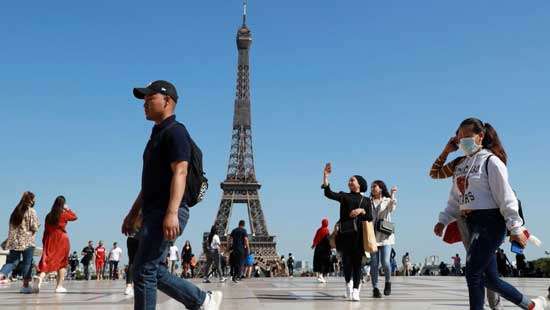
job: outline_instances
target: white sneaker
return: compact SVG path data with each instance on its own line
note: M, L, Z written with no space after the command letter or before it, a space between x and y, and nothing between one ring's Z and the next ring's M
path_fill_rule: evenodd
M205 300L202 306L201 305L201 310L219 310L222 301L223 295L224 294L220 291L215 291L211 292L208 292Z
M124 294L128 296L132 296L134 295L134 291L133 287L129 286L128 285L125 289L125 290Z
M55 293L67 293L67 289L63 287L58 287L55 289Z
M353 280L346 284L346 292L344 297L348 300L352 300L353 284Z
M228 278L223 277L218 281L221 283L225 283L227 279Z
M358 289L353 289L352 293L352 297L351 300L354 301L360 301L360 290Z
M34 291L33 290L30 286L26 287L21 287L20 292L22 294L30 294Z
M42 279L40 277L36 276L33 279L33 287L32 289L33 293L38 293L40 292L41 282L42 284Z
M540 296L536 298L531 301L535 304L535 308L534 306L533 310L544 310L548 309L548 303L545 297L541 296Z

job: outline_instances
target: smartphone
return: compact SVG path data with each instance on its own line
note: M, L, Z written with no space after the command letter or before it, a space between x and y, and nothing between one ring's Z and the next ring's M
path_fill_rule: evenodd
M329 162L330 163L326 163L325 168L327 172L331 173L332 167L331 168L331 163Z
M516 254L523 254L524 250L524 249L518 242L514 241L512 241L511 244L511 252L515 253Z

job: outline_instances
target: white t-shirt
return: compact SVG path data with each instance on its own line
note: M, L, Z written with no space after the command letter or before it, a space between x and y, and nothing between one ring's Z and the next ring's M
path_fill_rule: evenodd
M174 245L169 248L170 254L169 259L172 261L177 261L178 259L178 247Z
M119 247L115 247L117 248L112 249L110 253L110 260L113 261L119 261L122 253L122 249Z
M214 250L219 250L221 244L219 236L216 234L215 234L212 239L212 241L210 245L210 248Z

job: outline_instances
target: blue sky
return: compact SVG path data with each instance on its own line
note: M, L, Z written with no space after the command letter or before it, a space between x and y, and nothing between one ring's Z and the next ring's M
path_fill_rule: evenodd
M550 46L547 36L550 25L550 4L545 2L459 1L345 1L250 1L248 21L254 37L251 53L253 129L257 177L262 184L261 197L270 232L278 237L280 254L294 252L297 258L311 261L310 240L324 215L336 222L339 206L323 197L319 187L324 162L333 162L332 187L345 190L348 176L362 173L368 180L381 179L400 188L399 206L395 214L398 253L410 252L417 263L433 253L449 261L452 254L464 252L460 246L446 246L431 233L439 211L445 206L451 182L430 180L426 172L462 119L474 115L496 127L510 156L510 180L523 202L528 228L546 242L541 249L531 247L525 252L529 260L544 256L544 249L550 249L550 229L548 225L547 176L550 172L549 112ZM235 33L241 22L241 0L222 1L170 1L155 3L141 1L47 2L12 1L0 4L2 47L0 51L0 88L2 95L0 201L0 223L7 223L10 212L26 189L37 193L37 211L43 220L57 195L64 194L80 220L67 226L73 247L80 250L88 239L124 242L119 225L140 188L141 155L152 125L144 120L141 104L132 97L131 89L159 78L174 81L182 98L177 113L205 153L204 162L211 185L206 201L192 210L190 223L178 244L189 238L198 251L202 234L212 225L221 195L218 184L225 178L230 141L236 71ZM232 224L246 214L242 208L235 210Z

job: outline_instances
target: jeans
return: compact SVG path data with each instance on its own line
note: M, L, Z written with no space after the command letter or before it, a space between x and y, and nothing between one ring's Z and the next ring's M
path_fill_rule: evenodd
M134 310L151 309L156 309L157 288L167 295L183 304L188 309L199 309L204 302L206 297L206 293L190 282L171 274L164 263L171 243L170 240L165 240L163 234L163 222L166 210L152 208L148 209L142 209L143 217L143 223L139 235L139 244L134 263ZM178 217L180 228L180 232L183 232L189 217L189 210L187 206L183 205L178 209Z
M457 224L461 238L465 247L466 251L468 251L470 244L470 234L468 226L464 218L460 218L457 220ZM501 303L500 296L490 289L486 289L486 294L490 309L502 309L502 305Z
M485 286L506 299L524 309L528 308L530 300L511 285L500 279L497 269L496 257L495 253L504 240L506 232L506 227L504 219L497 208L488 210L476 210L469 215L466 220L470 234L469 244L469 248L467 252L466 271L466 277L469 293L470 310L480 310L484 309Z
M380 260L384 269L385 283L391 282L391 274L390 257L391 249L392 249L391 245L386 245L382 246L378 246L378 252L371 254L371 267L370 271L373 288L378 288L378 282L379 268Z
M7 277L15 268L18 264L22 256L23 257L22 262L22 266L21 273L24 279L28 280L32 279L32 263L33 259L34 247L31 246L26 249L22 251L10 250L6 260L6 264L0 269L0 273Z

